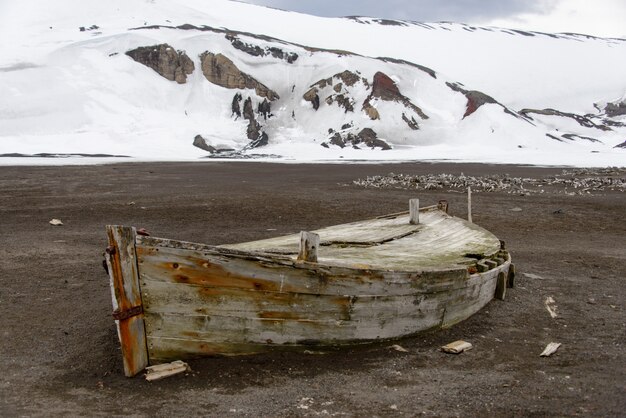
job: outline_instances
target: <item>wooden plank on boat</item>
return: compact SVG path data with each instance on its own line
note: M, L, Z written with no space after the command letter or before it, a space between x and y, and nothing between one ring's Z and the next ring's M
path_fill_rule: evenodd
M320 243L320 238L319 234L314 233L306 231L301 231L300 236L300 244L298 258L297 256L298 261L303 261L316 263L318 260L318 250Z
M477 312L493 299L499 270L497 269L482 273L472 275L472 280L477 281L476 285L443 293L447 295L445 302L445 312L442 324L443 329L456 324Z
M468 222L473 223L472 216L472 194L471 187L468 187L467 190L467 207L468 205L467 214Z
M497 278L497 283L495 291L495 295L494 297L500 300L504 300L506 296L507 284L507 275L503 272L499 272Z
M185 283L206 286L295 293L338 295L395 295L436 292L465 286L465 280L468 275L466 266L451 270L422 272L408 272L332 266L324 266L308 263L297 263L289 259L257 257L250 255L238 257L232 254L228 256L225 250L206 248L207 252L170 247L186 244L149 237L140 237L136 248L142 277L174 283Z
M419 223L419 199L410 199L409 202L409 223L413 225L418 225Z
M150 357L154 359L167 360L164 354L176 344L180 344L179 350L185 351L190 356L206 353L199 346L210 347L213 354L233 354L221 350L222 345L236 343L247 347L270 342L272 346L325 345L342 344L400 337L429 329L449 326L476 312L493 297L495 270L486 275L473 275L466 287L452 291L412 295L346 297L342 299L321 295L285 295L278 293L243 290L238 291L239 296L232 298L228 296L231 289L211 289L212 297L224 291L222 312L202 298L193 298L197 286L170 285L148 280L142 287L146 293L146 326L149 343ZM248 308L238 313L238 308L244 304L236 301L248 294ZM177 293L176 286L186 290L179 296L169 297L170 292ZM291 299L294 312L289 312L289 306L284 304ZM233 307L224 308L232 302Z
M125 375L131 377L140 372L149 364L142 307L141 292L140 288L135 243L136 233L134 228L119 226L107 226L107 232L109 240L109 246L106 252L106 260L110 276L115 319L117 323L123 358Z
M166 348L161 344L168 340L170 345L176 343L180 344L179 350L187 352L190 356L202 354L202 352L193 353L183 347L190 341L201 342L213 346L213 350L219 350L218 345L237 344L243 347L259 344L267 344L272 347L287 346L327 346L351 344L362 342L386 340L412 334L421 331L415 317L397 318L387 322L373 319L368 321L341 321L249 318L228 316L182 315L147 313L146 321L148 332L148 343L151 359L167 360L173 358L186 358L182 356L165 358L162 353ZM211 354L230 354L227 352L215 351Z
M508 280L507 285L510 289L511 288L515 287L515 279L516 273L515 266L514 264L510 264L509 270L508 273Z
M342 295L323 295L289 292L277 292L236 288L204 286L181 283L165 282L151 279L147 276L142 275L142 290L144 298L144 311L153 313L187 315L212 315L255 317L269 319L273 318L346 320L350 319L351 304L354 297Z

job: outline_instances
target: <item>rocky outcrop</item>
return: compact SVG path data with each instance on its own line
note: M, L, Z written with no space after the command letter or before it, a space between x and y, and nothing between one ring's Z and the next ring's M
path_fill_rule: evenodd
M624 101L620 101L609 103L605 106L605 112L607 116L612 117L622 116L626 115L626 98Z
M329 144L325 143L320 144L328 149L329 145L337 146L341 148L344 148L349 145L356 149L360 148L364 145L370 148L380 148L383 150L388 150L392 148L388 143L378 138L376 132L370 128L363 128L356 136L352 133L342 134L338 132L332 135L329 140Z
M279 99L279 95L275 92L251 76L243 72L228 58L221 54L214 54L207 51L200 55L202 71L207 80L214 84L230 89L254 89L257 95L266 98L271 101Z
M412 103L410 99L403 95L401 93L395 82L388 76L381 72L377 72L374 76L372 87L372 92L364 102L361 109L373 120L379 119L380 117L379 113L371 104L372 99L379 99L385 101L393 101L401 103L406 107L416 113L420 118L425 119L429 118L419 107Z
M241 117L242 116L240 104L243 98L241 94L240 93L236 93L233 98L231 105L231 112L232 110L231 116L234 115L236 116L236 119Z
M466 108L466 112L464 113L463 118L469 116L478 110L482 106L485 104L499 104L496 100L482 92L473 90L470 91L463 88L459 85L455 83L446 82L446 85L455 91L464 94L467 100Z
M299 57L297 53L291 52L286 52L277 47L269 47L261 48L260 46L243 42L235 35L231 34L227 34L226 37L231 43L233 47L246 53L253 56L260 57L271 56L277 59L283 60L290 64L295 63Z
M624 142L615 146L614 148L617 148L626 149L626 141L624 141Z
M405 98L400 92L396 84L390 77L385 74L381 72L377 72L374 76L372 89L371 96L377 98L388 101L401 101Z
M248 139L254 141L260 138L261 126L256 120L252 103L251 97L249 97L244 101L243 112L243 118L249 121L247 129L247 135Z
M353 99L349 97L349 92L343 88L354 86L357 82L362 81L367 87L369 85L366 79L361 77L356 73L346 70L331 77L320 80L312 85L310 89L303 95L303 99L311 103L316 111L319 109L320 101L319 92L327 87L331 87L336 94L332 94L326 97L325 102L329 105L336 103L346 112L353 112L355 103Z
M367 80L361 77L356 73L347 70L340 73L334 75L333 78L335 78L339 79L345 84L350 87L354 86L357 82L361 81L365 83L367 86Z
M388 150L392 148L385 141L378 139L376 132L370 128L363 128L357 135L358 143L362 143L371 148L380 148L383 150Z
M216 152L216 149L212 146L208 144L204 138L200 135L196 135L195 139L194 137L193 145L201 149L209 152L212 153Z
M188 75L192 74L195 68L193 61L188 57L184 51L176 50L168 44L160 44L147 47L140 47L126 52L127 55L136 61L151 68L165 78L171 81L175 81L180 84L185 84Z
M419 130L419 127L418 122L413 118L415 117L408 118L405 113L402 113L402 118L404 122L408 125L410 129L415 130Z
M271 111L271 106L270 102L266 99L264 99L263 102L259 103L258 106L257 110L259 114L263 115L265 121L267 118L272 116Z
M317 95L318 91L316 88L312 88L306 92L303 96L303 99L309 102L313 105L314 110L318 111L320 104L320 99L318 93Z
M332 105L335 101L338 105L338 106L344 109L345 113L354 111L354 102L350 98L343 94L338 94L336 95L332 95L327 97L325 101L328 105Z
M255 119L254 112L252 104L252 100L250 96L244 101L243 114L244 118L251 121Z
M248 125L246 131L247 138L253 141L246 147L250 148L254 148L268 144L269 137L266 133L262 131L262 127L256 119L253 105L252 98L248 97L244 102L242 114L244 119L248 120ZM267 117L269 113L270 107L269 101L265 98L264 101L258 105L259 112L263 113L262 111L267 112L263 114Z
M345 148L346 145L344 140L340 133L335 133L328 142L332 145L338 146L341 148Z
M258 140L261 135L261 125L255 120L250 120L247 129L247 138L253 141Z
M268 145L269 141L269 137L266 132L262 132L260 136L260 137L255 140L254 140L246 147L249 148L256 148Z
M604 131L609 131L612 129L607 126L597 124L588 117L576 114L564 112L559 111L554 109L549 108L547 109L523 109L519 112L523 115L532 119L531 114L534 114L546 116L555 116L569 118L574 120L580 125L584 127L591 128L595 128Z
M380 119L380 115L377 109L373 106L371 104L369 100L367 100L362 104L362 109L367 115L371 120L378 120Z

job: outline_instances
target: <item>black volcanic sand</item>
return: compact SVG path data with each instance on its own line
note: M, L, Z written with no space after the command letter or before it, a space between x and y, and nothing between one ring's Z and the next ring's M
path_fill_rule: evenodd
M470 319L449 329L383 344L336 351L327 354L277 353L235 358L208 358L190 361L193 372L150 384L142 378L125 379L113 322L108 280L101 265L106 224L123 224L146 228L155 236L215 244L253 240L406 210L414 191L365 189L351 184L354 179L391 172L411 174L446 173L474 175L504 173L532 178L559 173L560 169L458 164L317 165L208 162L204 163L129 164L79 167L0 167L0 321L2 325L0 395L0 415L257 416L354 416L419 415L456 416L563 415L623 416L626 406L625 309L626 249L626 193L610 192L588 196L542 195L518 196L501 193L474 193L474 221L506 241L518 270L518 286L508 292L506 301L494 301ZM465 195L438 190L418 192L423 206L447 198L453 215L466 216ZM472 342L474 349L458 356L443 354L438 348L459 338ZM564 344L551 358L538 357L546 345L552 341ZM558 316L553 319L543 304L548 296L555 300ZM47 222L56 217L65 224L56 228ZM388 348L399 343L408 354Z

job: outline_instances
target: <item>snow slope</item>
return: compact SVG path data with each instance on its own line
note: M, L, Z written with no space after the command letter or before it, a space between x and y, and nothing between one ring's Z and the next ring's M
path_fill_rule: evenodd
M233 118L231 104L235 92L252 99L255 108L263 99L250 89L229 89L210 83L201 71L200 54L206 51L226 55L238 68L274 90L281 98L272 103L272 117L266 121L256 116L270 139L267 146L246 151L245 155L262 154L297 161L326 160L407 160L426 159L560 165L626 165L626 150L615 146L626 142L626 116L606 117L605 104L623 100L626 93L626 41L573 35L554 35L444 23L429 24L383 21L370 18L322 18L223 0L202 1L198 0L113 0L105 2L68 0L41 2L29 0L0 4L0 153L101 154L127 155L140 160L197 160L208 153L191 145L198 133L214 148L247 148L246 120ZM168 80L124 54L131 49L165 43L186 53L196 66L184 85ZM389 76L402 94L429 117L425 120L414 114L419 130L411 129L401 118L411 112L398 101L372 100L381 117L374 121L362 111L377 71ZM317 111L302 97L315 83L347 70L364 79L353 86L342 85L339 93L353 100L354 110L347 112L335 102L328 104L324 99L335 94L330 86L320 92L321 104ZM329 146L331 132L356 134L364 128L372 128L392 150ZM293 65L271 56L259 57L234 48L221 29L236 31L237 38L246 44L299 54ZM468 99L450 84L485 93L498 102L484 104L467 117ZM103 160L0 158L0 164L99 162ZM544 114L522 110L558 109L559 114ZM218 30L176 29L185 24ZM410 63L422 65L435 71L434 76ZM375 57L391 57L409 62L383 61ZM589 119L582 124L570 115Z

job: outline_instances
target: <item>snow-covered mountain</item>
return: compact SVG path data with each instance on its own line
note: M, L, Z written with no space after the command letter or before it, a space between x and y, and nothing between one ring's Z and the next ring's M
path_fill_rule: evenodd
M112 0L108 1L60 0L53 2L23 1L0 5L0 154L93 154L124 155L143 160L194 160L210 155L216 157L261 155L292 160L412 160L421 159L571 165L626 165L626 40L597 38L573 34L551 34L449 23L422 23L358 17L322 18L226 0ZM0 163L16 163L16 159L3 157Z

